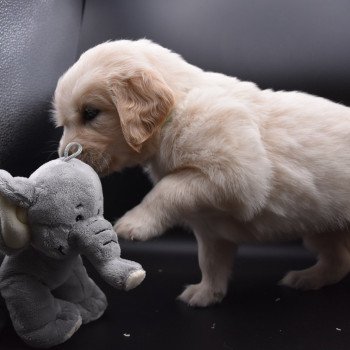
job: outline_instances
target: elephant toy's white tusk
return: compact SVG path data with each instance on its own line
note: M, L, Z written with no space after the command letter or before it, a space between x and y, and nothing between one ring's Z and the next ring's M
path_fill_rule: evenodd
M25 209L17 207L0 195L0 213L1 229L0 233L5 244L8 248L15 249L20 249L27 245L30 239L29 228L27 224L27 213Z
M19 221L24 224L27 225L28 223L27 210L21 207L16 207L16 215Z

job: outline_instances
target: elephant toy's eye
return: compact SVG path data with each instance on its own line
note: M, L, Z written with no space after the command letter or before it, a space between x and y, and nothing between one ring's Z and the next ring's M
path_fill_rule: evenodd
M76 220L77 222L83 220L83 216L82 215L78 215L76 218Z

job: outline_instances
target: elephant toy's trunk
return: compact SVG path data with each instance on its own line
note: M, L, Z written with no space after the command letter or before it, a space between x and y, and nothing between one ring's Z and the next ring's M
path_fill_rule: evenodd
M117 235L113 229L112 225L102 217L98 216L76 224L71 233L70 238L77 247L79 252L88 258L104 280L115 288L127 290L134 288L141 283L145 276L145 272L140 264L120 258L120 247L118 241Z

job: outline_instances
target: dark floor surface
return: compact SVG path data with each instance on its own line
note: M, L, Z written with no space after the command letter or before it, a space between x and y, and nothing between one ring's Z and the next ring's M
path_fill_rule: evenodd
M90 268L91 273L105 292L109 301L109 307L102 318L81 328L68 342L55 348L64 350L91 349L155 349L191 349L276 350L350 350L350 277L337 285L313 292L297 292L276 284L289 269L301 269L313 263L313 258L298 245L272 246L245 246L240 249L236 264L234 276L227 297L220 305L204 309L193 309L174 299L186 284L198 282L200 278L196 254L196 245L192 242L181 242L169 239L143 243L123 244L124 257L137 260L142 263L147 272L147 277L141 286L127 293L114 290L100 280ZM9 325L0 335L0 350L27 348L18 338Z

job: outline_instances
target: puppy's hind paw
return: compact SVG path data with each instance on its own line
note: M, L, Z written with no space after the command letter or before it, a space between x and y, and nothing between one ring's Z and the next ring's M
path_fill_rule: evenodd
M289 287L294 289L305 290L315 290L319 289L328 283L323 278L322 274L317 274L316 272L309 269L299 271L291 271L285 275L283 279L278 284Z

